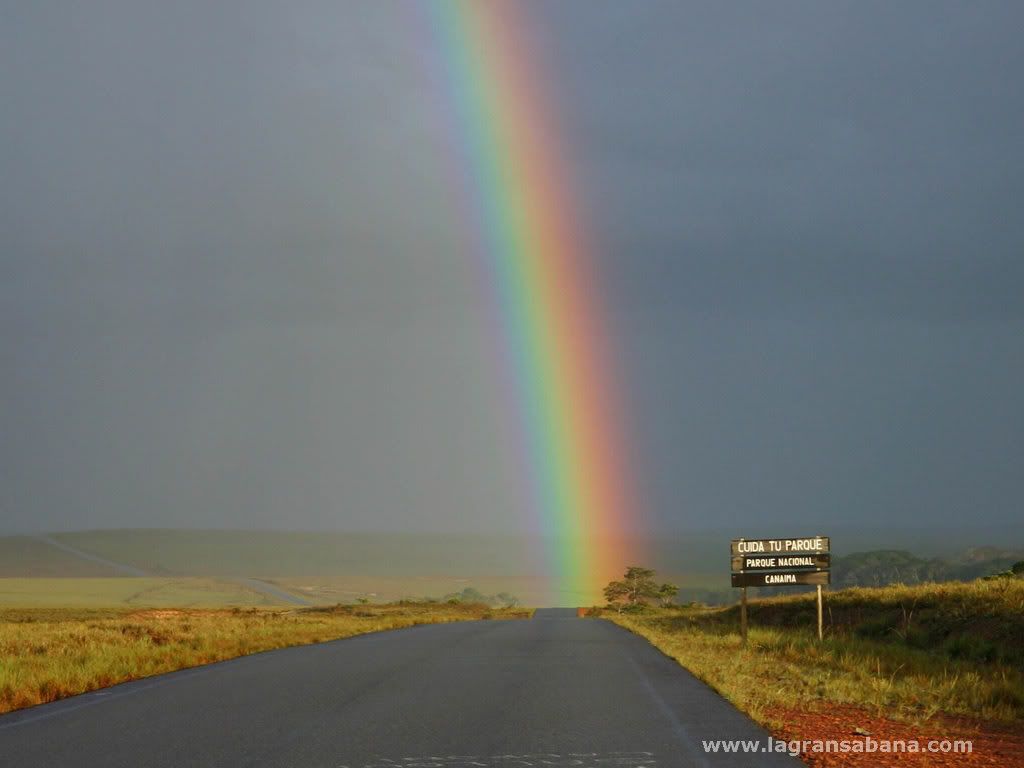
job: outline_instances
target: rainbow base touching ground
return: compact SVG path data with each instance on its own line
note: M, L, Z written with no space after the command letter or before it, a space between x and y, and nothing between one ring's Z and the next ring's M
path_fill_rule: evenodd
M617 382L607 353L597 286L586 235L576 208L552 104L541 86L549 80L538 64L538 54L517 4L503 1L437 0L430 5L433 34L443 54L445 87L455 119L459 172L468 206L473 248L482 262L497 310L522 446L523 464L536 516L548 545L553 602L572 605L598 600L603 586L638 556L627 544L640 515L628 480L627 442L621 428Z

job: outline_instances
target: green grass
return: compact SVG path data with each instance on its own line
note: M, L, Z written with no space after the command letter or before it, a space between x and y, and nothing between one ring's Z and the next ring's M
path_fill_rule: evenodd
M198 607L271 606L280 604L266 595L236 582L207 578L107 578L0 578L0 607L43 608L166 607Z
M826 594L826 641L819 643L814 632L815 609L813 596L765 599L751 603L749 644L741 646L738 608L661 610L647 614L619 615L606 611L602 615L641 635L761 722L771 725L770 712L776 708L821 707L836 703L864 706L890 717L919 722L943 713L1016 721L1024 717L1024 580L1002 580L873 589L851 589Z
M272 649L337 639L363 633L406 627L419 624L478 619L525 618L531 614L526 610L496 610L480 605L454 605L430 603L407 603L382 606L346 606L280 611L253 609L216 610L26 609L0 610L0 712L26 707L126 681Z

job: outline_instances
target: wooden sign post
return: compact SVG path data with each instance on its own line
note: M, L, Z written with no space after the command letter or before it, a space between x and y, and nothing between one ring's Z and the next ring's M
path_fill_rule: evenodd
M758 539L736 539L731 541L731 586L741 588L741 600L740 613L742 642L746 646L748 633L747 586L815 585L817 600L817 632L819 641L823 640L823 608L822 585L830 584L830 539L826 535L800 538Z
M742 586L741 591L741 635L743 646L747 645L748 626L747 613L747 588Z
M817 623L818 637L819 641L823 641L823 610L822 587L819 583L816 588L817 596Z

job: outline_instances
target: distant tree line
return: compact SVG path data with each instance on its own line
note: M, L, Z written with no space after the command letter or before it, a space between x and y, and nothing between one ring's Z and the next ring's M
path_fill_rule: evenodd
M1014 575L1014 567L1024 572L1024 550L1006 550L994 547L974 547L954 556L926 558L917 556L905 550L874 550L832 557L832 589L852 587L879 587L895 584L914 585L930 582L968 581L995 575ZM800 589L781 587L759 588L758 595L792 594Z
M863 586L882 586L898 583L912 585L927 582L958 581L968 581L1011 569L1016 562L1024 559L1024 552L1000 549L992 547L979 547L967 550L958 556L947 558L922 558L903 550L882 550L854 553L833 559L833 587Z
M852 587L879 587L895 584L914 585L929 582L969 581L981 578L1024 577L1024 550L992 547L974 547L957 554L944 557L921 557L904 550L874 550L833 557L831 589ZM681 602L693 601L710 605L731 603L737 599L736 591L724 585L720 588L683 588L680 592ZM789 595L814 589L798 587L762 587L754 593L760 596Z
M449 593L442 598L443 602L456 603L479 603L493 607L510 608L519 606L518 598L506 592L500 592L494 595L487 595L472 587L467 587L459 592Z

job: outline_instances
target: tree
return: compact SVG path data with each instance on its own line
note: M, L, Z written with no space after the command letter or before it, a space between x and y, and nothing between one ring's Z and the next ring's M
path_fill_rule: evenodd
M475 588L471 587L465 587L459 595L460 602L467 603L477 603L486 604L490 602L491 598L483 594Z
M609 605L616 606L619 612L625 607L634 607L646 603L647 599L659 597L659 588L654 579L655 570L634 566L630 566L626 571L622 580L612 581L604 590L605 597Z
M615 606L618 612L621 612L622 604L626 599L628 591L628 587L624 581L611 581L604 589L604 596L609 606Z
M679 587L670 583L663 583L658 589L658 597L661 603L662 607L668 607L673 603L679 591Z

